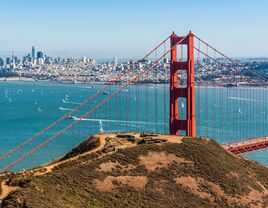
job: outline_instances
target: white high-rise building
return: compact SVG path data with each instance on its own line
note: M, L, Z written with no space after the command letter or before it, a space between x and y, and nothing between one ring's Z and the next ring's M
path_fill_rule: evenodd
M83 57L83 63L86 64L87 62L87 57Z
M32 64L35 65L36 65L37 61L37 59L36 58L32 58Z
M116 65L117 65L117 57L113 57L113 64Z
M37 61L37 65L43 65L44 63L44 59L42 58L38 58Z

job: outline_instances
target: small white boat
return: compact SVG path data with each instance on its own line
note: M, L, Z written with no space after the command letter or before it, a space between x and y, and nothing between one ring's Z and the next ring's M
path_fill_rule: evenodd
M100 127L99 132L102 133L104 132L103 127L102 121L100 119L99 124Z
M72 120L77 120L78 118L74 116L69 116L69 119Z

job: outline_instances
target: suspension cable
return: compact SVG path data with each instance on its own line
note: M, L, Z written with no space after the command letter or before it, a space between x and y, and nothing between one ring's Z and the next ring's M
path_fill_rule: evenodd
M194 35L195 39L196 38L203 43L209 47L213 50L220 54L221 56L225 57L225 58L233 63L237 64L238 66L243 67L243 65L239 64L241 63L237 61L231 58L230 58L215 48L211 46L211 45L204 41L200 38L198 36ZM268 81L268 79L267 78L262 76L256 72L255 72L252 70L247 68L243 68L247 71L254 74L255 75L265 81Z
M135 82L138 78L142 76L152 69L159 61L175 47L179 44L183 42L188 36L188 35L183 38L175 45L169 49L166 53L159 58L146 69L144 70L139 74L135 77L129 81L122 87L117 91L115 92L92 109L80 117L72 123L56 134L35 148L28 152L24 155L1 170L0 169L0 173L2 173L12 167L16 164L23 160L27 157L46 145L55 139L69 129L86 117L92 113L106 103L112 98L115 96L127 87L133 82Z
M66 114L56 121L38 133L34 136L24 142L18 146L14 148L2 156L0 157L0 161L18 150L26 145L30 142L34 140L38 137L43 134L69 116L80 109L89 102L102 93L111 86L113 85L123 77L133 70L134 67L131 67L128 70L121 75L116 78L110 78L115 80L110 82L104 87L92 96L79 105L71 111ZM152 50L141 59L141 60L145 59L149 56L157 49L165 43L171 36L172 35L170 35L166 38ZM138 63L139 63L139 61L135 62ZM136 64L132 65L134 66Z

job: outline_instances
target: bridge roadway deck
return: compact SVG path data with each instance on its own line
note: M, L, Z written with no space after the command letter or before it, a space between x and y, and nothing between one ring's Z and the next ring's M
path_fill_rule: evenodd
M238 155L256 151L268 148L268 136L264 136L262 137L254 138L231 143L227 143L222 145L223 148L233 153Z

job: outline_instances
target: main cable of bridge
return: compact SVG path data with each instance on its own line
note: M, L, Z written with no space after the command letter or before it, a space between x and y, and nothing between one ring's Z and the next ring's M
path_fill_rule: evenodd
M183 42L188 36L188 35L184 37L177 43L177 44L172 47L161 56L150 66L135 77L133 78L129 81L122 87L100 103L92 109L80 117L72 123L70 124L62 130L33 149L22 156L18 159L6 166L2 169L1 168L0 173L2 173L7 170L14 166L16 164L20 162L30 155L32 154L46 145L52 141L79 122L83 119L85 118L106 103L112 98L127 87L132 83L137 80L142 76L148 72L164 57L174 48L179 44ZM167 39L166 39L159 45L162 45ZM155 50L154 48L153 52Z
M134 63L132 67L131 67L125 72L121 75L114 79L115 78L110 78L115 80L110 82L104 87L96 93L82 103L72 110L44 129L38 133L34 136L30 138L21 144L9 151L7 153L0 157L0 161L4 159L10 155L26 145L40 136L59 123L70 116L75 112L82 108L84 106L95 98L106 90L111 86L113 85L118 81L125 76L131 71L134 69L135 64L139 63L139 61L136 61L136 63ZM170 35L166 38L160 43L152 50L144 56L141 60L143 60L149 57L155 51L161 46L168 40L169 40L171 35Z
M240 62L233 59L227 56L223 53L218 50L214 47L209 44L205 41L198 37L199 36L194 35L195 38L203 43L210 48L215 51L222 56L227 59L231 62L236 64L241 67L242 67L247 71L255 75L261 79L267 82L268 80L267 78L262 76L256 72L250 69L246 68L243 67L240 63ZM197 48L194 49L198 50ZM213 57L208 57L211 58Z
M207 106L211 104L213 108L213 98L215 97L209 95L209 93L212 93L212 89L208 90L210 88L209 87L206 80L205 91L205 110L206 114L205 115L205 126L206 134L205 134L207 137L212 136L220 141L220 143L224 143L224 141L229 140L230 122L229 116L230 112L229 104L227 100L225 99L224 101L224 93L223 88L218 88L219 92L216 94L214 96L219 96L218 101L220 109L214 112L211 112L211 114L208 114L208 109L211 109ZM217 59L216 60L216 55L214 52L214 57L211 56L208 49L209 45L205 44L206 48L206 52L202 51L199 47L194 47L194 49L199 53L197 54L201 54L224 68L228 69L228 71L234 72L235 76L239 73L238 70L232 68L221 62L222 61L224 60L222 53L219 54L221 58ZM234 117L235 133L235 138L237 138L238 122L237 113L234 113ZM210 127L209 123L212 123L212 128L215 129L218 124L219 131L212 135L209 134L214 132L212 132L207 131ZM219 115L217 120L215 120L215 118L214 114L218 114ZM227 94L229 97L229 87L227 90ZM235 110L238 107L236 102ZM240 74L240 75L246 77L246 76L241 73ZM210 97L210 100L207 99ZM215 134L219 134L218 136ZM199 40L200 42L200 39L196 39Z
M217 60L201 50L195 47L193 48L205 56L212 60L216 63L227 69L231 71L235 71L235 73L237 73L242 76L249 79L250 78L246 76L240 72L239 72L236 70L234 70L230 67L229 67L226 65ZM246 68L244 69L251 73L256 74L256 77L258 74L258 78L259 77L266 80L266 79L267 78L263 77L257 73L256 73L253 71L249 69Z
M247 88L249 89L245 89L237 91L232 91L232 95L233 97L235 92L235 97L241 98L238 102L234 102L231 109L229 106L229 102L226 102L227 106L227 111L234 109L238 109L238 116L235 110L232 122L235 122L231 124L231 120L229 116L230 112L225 113L227 116L227 122L225 122L225 128L227 124L228 139L229 137L229 133L230 127L234 127L234 132L236 140L244 138L253 138L260 134L264 134L260 130L260 128L250 129L251 124L248 118L246 121L243 118L243 113L249 113L250 119L252 123L256 124L260 123L262 118L261 115L259 102L261 102L260 97L260 92L256 91L252 88ZM244 77L246 81L252 80L252 83L261 83L259 84L267 83L267 78L252 70L248 68L243 66L240 62L230 58L201 39L195 35L196 39L204 44L215 52L219 54L221 58L217 59L214 54L214 58L207 52L202 51L199 47L194 47L195 50L216 63L234 73L235 76L240 75L240 82L242 77ZM229 62L234 64L240 68L234 69L222 62L225 57ZM259 80L254 80L252 77L245 75L241 69L243 69L249 73L256 76ZM256 106L251 103L246 105L241 101L248 99L251 101L257 101ZM267 119L263 116L264 122L262 120L265 130L265 123ZM233 145L232 141L227 140L227 143ZM230 93L229 87L227 94L229 98ZM248 142L255 139L246 139L247 143ZM255 108L257 109L255 113L251 110ZM220 119L223 119L224 114L222 114ZM244 124L241 122L242 120L248 124ZM263 90L263 99L265 99L264 92ZM246 128L242 125L249 125ZM222 131L223 130L224 126L221 126ZM220 112L223 113L223 108ZM221 125L224 125L223 121ZM234 84L233 82L230 84ZM264 110L264 104L263 107Z

